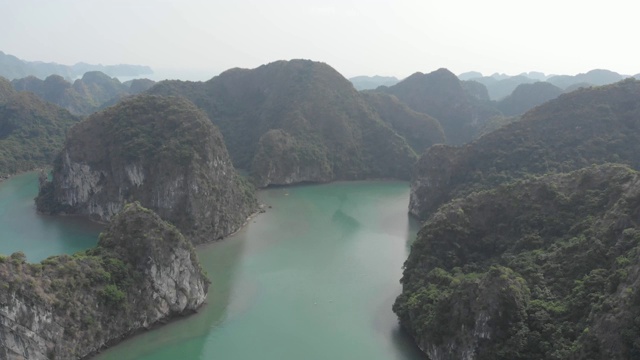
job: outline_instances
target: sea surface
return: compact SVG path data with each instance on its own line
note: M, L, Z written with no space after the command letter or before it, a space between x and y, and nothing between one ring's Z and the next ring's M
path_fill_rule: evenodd
M103 229L103 226L94 222L77 217L66 217L41 215L36 212L34 199L38 191L38 172L29 172L12 177L0 183L0 254L9 255L14 252L22 251L26 254L28 262L38 262L50 256L65 253L71 253L95 246L99 232Z
M365 359L369 360L422 359L412 342L399 328L391 307L401 288L399 282L403 264L418 227L407 215L409 188L407 182L367 181L276 188L260 191L259 196L267 211L251 220L246 227L233 236L221 241L198 247L198 255L212 282L206 304L195 314L133 337L99 354L95 359L152 359L295 360ZM0 184L0 253L7 254L17 250L25 251L29 261L38 261L52 254L72 252L95 245L99 226L77 219L36 215L32 200L37 190L37 175L32 173L15 177Z

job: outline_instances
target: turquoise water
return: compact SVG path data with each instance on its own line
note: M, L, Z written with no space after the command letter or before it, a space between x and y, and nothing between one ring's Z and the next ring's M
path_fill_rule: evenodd
M29 262L38 262L50 256L65 253L73 253L94 246L97 242L97 237L103 226L87 220L75 217L55 217L37 214L33 198L37 195L38 187L38 173L32 172L15 176L5 181L0 184L0 254L8 255L17 251L24 251Z
M207 302L198 313L136 336L98 355L95 359L276 359L280 360L297 359L422 359L412 342L399 330L391 305L400 291L401 268L418 227L407 216L409 188L407 182L375 182L355 182L270 189L259 192L260 200L271 208L251 221L249 225L232 237L198 248L198 255L212 282ZM23 200L8 199L4 188L12 183L3 183L0 187L0 204L4 210ZM29 221L38 222L36 228L68 219L54 219L30 215ZM36 242L27 242L18 231L14 234L23 246L32 247ZM72 247L69 242L59 248L69 251ZM33 249L28 249L28 257L37 257ZM3 237L0 251L7 253ZM44 242L64 242L57 237Z

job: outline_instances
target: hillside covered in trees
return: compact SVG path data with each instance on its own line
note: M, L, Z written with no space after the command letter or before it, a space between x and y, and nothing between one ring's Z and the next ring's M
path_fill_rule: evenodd
M0 78L0 178L22 171L30 170L50 164L63 145L67 129L81 120L77 117L71 114L66 110L42 100L33 94L29 93L22 93L14 91L9 80Z
M222 132L235 166L249 170L259 186L290 184L292 183L389 177L404 179L408 178L416 158L415 153L404 138L396 133L352 86L350 82L327 64L304 60L277 61L254 69L231 69L204 83L173 81L160 82L148 91L152 94L185 96L205 111ZM439 134L425 140L439 142ZM402 106L395 106L392 111L407 111Z
M576 90L545 103L526 113L521 119L487 134L462 147L436 145L427 150L415 167L411 187L410 212L425 221L406 263L402 282L404 290L393 305L402 325L430 358L511 359L632 359L640 356L640 325L637 320L640 313L639 271L640 231L640 164L636 155L640 149L640 81L628 79L611 85Z
M595 164L614 162L627 164L635 169L639 169L640 134L638 130L640 114L640 81L629 79L616 84L580 90L565 94L534 109L523 115L521 120L500 128L463 147L456 147L440 145L432 147L422 156L414 170L411 188L410 212L423 220L441 205L452 198L532 175L539 175L551 172L564 172Z
M640 291L637 285L640 280L640 221L640 173L620 165L590 166L568 174L549 175L516 182L456 199L441 207L425 224L412 247L402 279L403 289L394 306L403 327L408 330L429 358L518 359L633 359L640 355L640 322Z

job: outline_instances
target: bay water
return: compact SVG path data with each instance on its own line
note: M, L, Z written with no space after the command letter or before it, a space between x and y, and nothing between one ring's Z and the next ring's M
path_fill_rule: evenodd
M259 200L267 206L265 213L253 218L247 226L231 237L196 248L198 255L212 282L206 304L196 314L179 319L156 329L135 336L97 355L95 359L219 359L232 360L257 359L280 360L307 359L311 360L340 359L423 359L408 337L400 329L390 307L402 288L399 282L403 264L418 227L407 215L409 188L407 182L387 181L365 181L275 188L259 191ZM59 253L69 253L95 245L100 226L75 218L51 217L36 215L32 200L37 190L37 174L32 173L14 177L0 184L0 254L23 250L31 262Z

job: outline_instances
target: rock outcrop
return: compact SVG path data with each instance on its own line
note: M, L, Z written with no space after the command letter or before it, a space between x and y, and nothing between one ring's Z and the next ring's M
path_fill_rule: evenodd
M205 300L209 285L192 246L175 227L163 221L156 214L135 203L126 205L122 212L114 217L106 231L101 234L97 247L70 256L66 255L51 257L38 264L28 264L21 252L0 259L0 358L21 360L60 359L76 359L85 357L138 331L149 328L170 318L194 312Z
M109 221L127 202L138 201L180 229L186 237L197 243L219 239L237 230L255 210L257 205L252 187L239 177L232 165L220 134L205 115L186 99L174 97L137 96L93 115L70 130L63 150L55 161L52 182L42 186L37 201L38 208L41 212L86 215L100 221Z

